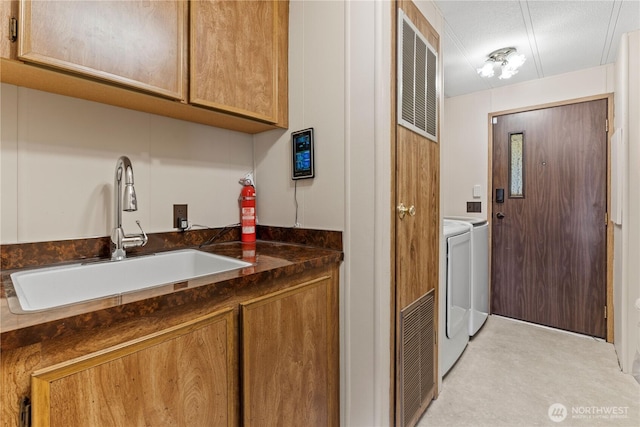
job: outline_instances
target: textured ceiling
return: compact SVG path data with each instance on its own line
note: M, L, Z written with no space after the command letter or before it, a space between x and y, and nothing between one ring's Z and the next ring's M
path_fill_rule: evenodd
M444 18L444 36L442 40L442 53L444 72L444 97L456 96L611 63L615 62L619 41L623 33L640 29L640 0L563 1L533 0L490 1L486 0L471 1L435 0ZM481 78L475 70L483 65L489 53L503 47L514 47L528 58L518 73L510 79L498 79L498 70L493 78Z

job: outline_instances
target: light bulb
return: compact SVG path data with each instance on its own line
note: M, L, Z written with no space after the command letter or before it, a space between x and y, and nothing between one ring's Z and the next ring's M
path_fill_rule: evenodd
M510 67L506 66L502 68L502 71L499 77L499 79L508 79L512 77L513 75L517 74L518 70L512 69Z
M507 59L509 67L514 70L522 66L526 60L526 58L524 55L513 52L513 53L509 55Z
M477 71L482 77L492 77L494 74L494 63L492 62L486 62L482 68L478 68Z

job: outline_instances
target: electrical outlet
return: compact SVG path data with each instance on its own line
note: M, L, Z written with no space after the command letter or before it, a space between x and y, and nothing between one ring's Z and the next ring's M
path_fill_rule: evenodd
M173 227L178 229L183 230L187 228L188 214L188 204L173 204Z
M467 212L470 213L480 213L481 211L481 202L467 202Z

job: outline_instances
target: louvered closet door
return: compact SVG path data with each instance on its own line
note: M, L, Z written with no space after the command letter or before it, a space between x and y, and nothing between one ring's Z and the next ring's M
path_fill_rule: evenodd
M435 394L434 383L436 364L434 351L419 334L437 331L436 309L422 313L414 334L404 335L401 329L403 312L428 293L436 294L439 274L439 161L437 100L438 62L435 46L439 46L439 36L411 1L398 1L396 34L397 54L397 76L395 144L396 153L395 202L397 213L395 224L395 297L397 318L396 322L396 393L395 424L405 426L415 425ZM414 360L416 350L419 357ZM408 365L404 365L405 355Z

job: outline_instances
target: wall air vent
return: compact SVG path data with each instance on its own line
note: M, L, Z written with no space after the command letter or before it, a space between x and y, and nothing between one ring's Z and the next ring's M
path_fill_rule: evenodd
M435 386L435 338L434 315L435 308L434 299L435 291L431 290L401 311L400 330L401 339L400 360L401 379L400 396L401 401L400 408L400 425L404 427L415 426L434 396Z
M402 10L398 10L398 77L398 123L403 126L437 143L437 53Z

